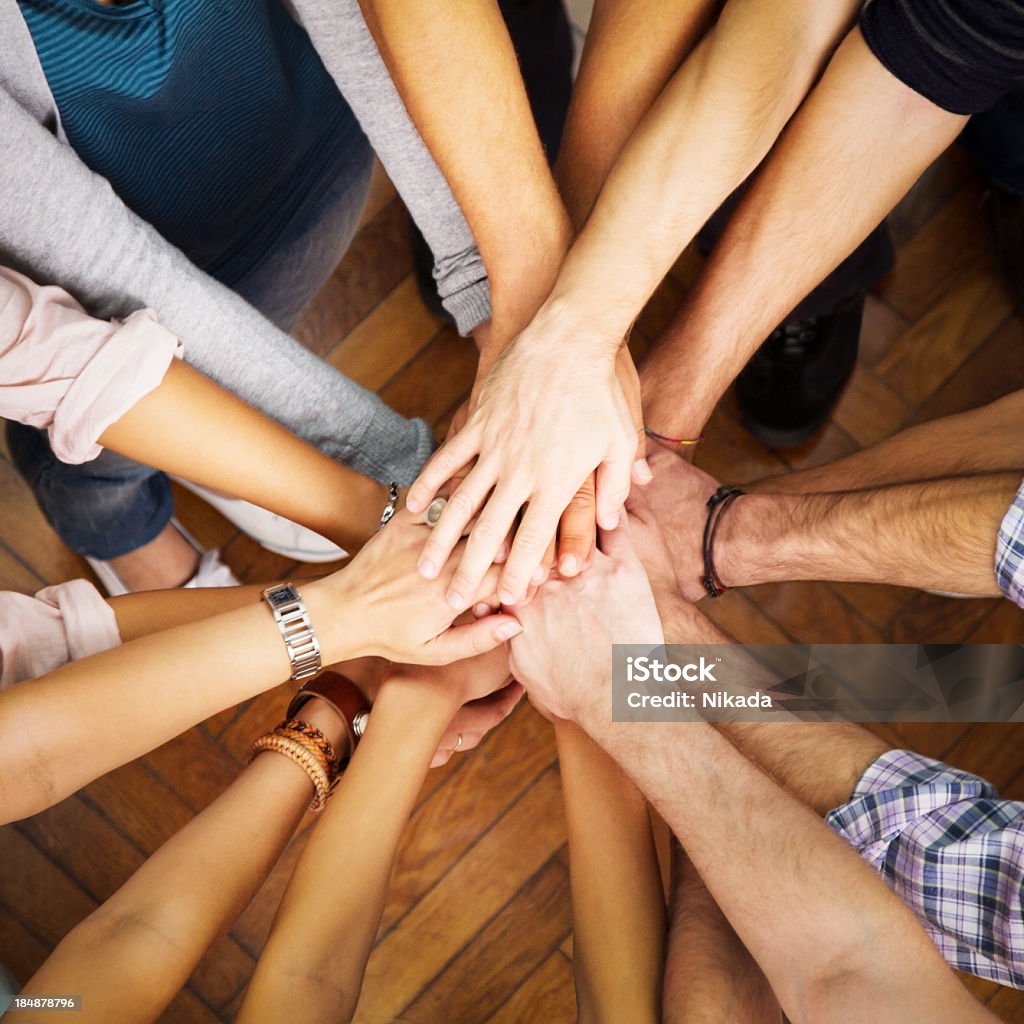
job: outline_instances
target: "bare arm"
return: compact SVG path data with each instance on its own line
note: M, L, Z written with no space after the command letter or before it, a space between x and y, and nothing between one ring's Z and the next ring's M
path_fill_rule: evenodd
M785 495L760 494L741 497L725 513L715 546L716 565L727 585L747 585L775 581L805 579L869 582L950 590L984 596L1000 596L994 568L998 527L1021 484L1020 471L894 485L873 490L831 494Z
M536 130L515 52L495 1L459 0L441 4L407 0L360 0L363 12L415 125L443 171L473 231L490 281L493 316L481 360L484 375L508 342L520 331L549 291L569 241L569 225Z
M724 916L685 854L673 843L673 888L670 929L664 980L664 1024L780 1024L781 1011L767 980Z
M804 0L782 2L726 3L720 18L671 79L621 153L586 224L566 260L555 287L532 330L546 330L554 342L565 333L597 332L610 338L624 336L640 310L683 249L719 205L759 164L801 101L859 7L853 0L811 3Z
M349 550L355 550L371 536L387 501L387 487L331 459L189 366L174 359L160 386L144 397L100 436L101 444L148 465L250 501L314 530Z
M280 755L263 755L256 759L221 796L163 845L115 894L64 938L24 989L23 995L74 992L83 996L84 1020L99 1024L136 1024L156 1020L187 980L207 948L234 923L268 875L303 816L313 793L310 781L302 770ZM342 739L342 725L331 710L322 705L317 713L308 708L303 718L320 727L334 744ZM38 1013L21 1015L11 1011L10 1020L37 1021Z
M901 83L874 58L856 27L847 37L744 198L682 311L647 359L641 373L647 417L659 432L681 437L697 436L721 394L764 338L800 300L870 233L935 157L955 139L967 119L942 110Z
M795 1024L862 1020L867 1005L872 1019L911 1024L926 1019L947 1024L995 1020L962 987L911 914L858 857L807 808L748 761L720 732L704 722L652 723L612 722L608 707L608 643L661 643L664 638L651 590L624 526L602 537L602 553L581 580L548 583L519 615L526 629L512 644L512 666L516 676L554 712L574 720L623 767L677 836L722 912L766 975L784 1011Z
M508 677L506 651L497 651L444 668L398 670L384 684L374 704L367 731L299 861L288 886L237 1018L242 1024L292 1018L304 1021L350 1021L357 1005L365 967L376 936L398 843L438 744L453 716L463 703L483 698Z
M0 696L0 820L9 821L32 814L52 804L98 776L150 750L215 713L287 680L292 669L280 634L268 608L260 601L211 618L158 632L63 667L36 680L7 689ZM424 530L401 512L381 535L363 549L346 569L300 588L320 644L323 663L329 664L369 654L404 662L447 663L493 647L508 637L497 635L516 624L507 616L493 616L448 630L456 615L443 600L445 577L428 586L412 570Z
M1018 428L1024 419L1024 391L1017 391L979 408L910 427L868 448L826 465L807 470L766 478L747 488L772 493L803 493L857 490L909 481L975 474L989 474L1017 470L1024 466L1024 433Z
M636 1024L660 1021L660 988L665 942L665 905L657 856L645 800L615 763L573 723L556 719L555 727L568 827L574 934L573 966L580 1024L598 1024L628 1020Z

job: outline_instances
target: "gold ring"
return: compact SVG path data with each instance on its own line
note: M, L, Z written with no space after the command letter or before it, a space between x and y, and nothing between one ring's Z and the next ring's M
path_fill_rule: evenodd
M457 752L461 747L463 743L463 734L460 732L458 735L457 740L455 745L452 749L452 753Z

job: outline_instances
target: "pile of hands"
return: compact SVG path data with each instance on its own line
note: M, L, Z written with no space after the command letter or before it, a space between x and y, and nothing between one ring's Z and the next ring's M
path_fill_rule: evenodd
M703 598L701 544L707 500L719 484L679 455L645 437L640 412L638 376L624 346L607 361L576 363L566 352L530 351L525 335L507 351L453 422L453 429L407 494L406 505L339 576L358 583L360 612L374 637L373 653L389 661L383 680L412 679L435 688L453 703L453 718L433 762L443 764L456 749L469 750L513 709L526 689L533 704L547 716L578 720L596 701L610 712L610 691L593 683L609 673L612 643L664 643L657 605L666 600L692 602ZM436 526L426 526L425 510L441 494L448 498Z

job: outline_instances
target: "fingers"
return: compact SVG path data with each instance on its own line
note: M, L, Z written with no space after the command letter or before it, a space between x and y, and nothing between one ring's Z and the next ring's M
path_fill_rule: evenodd
M432 762L432 768L447 762L455 752L461 753L476 747L487 734L511 714L526 691L518 682L511 682L494 693L464 705L457 714L440 740L438 750ZM463 738L459 744L459 735Z
M436 578L462 537L466 528L483 504L494 485L496 476L492 466L486 462L481 462L473 469L449 498L438 521L432 530L424 546L417 568L421 576L427 579Z
M480 453L480 444L479 430L469 423L465 428L443 444L427 463L407 495L406 506L413 513L423 512L443 485L455 475L473 458Z
M539 499L530 503L515 536L511 552L502 572L499 594L502 605L513 605L523 599L532 583L534 575L540 569L543 556L556 532L559 518L564 508Z
M520 492L511 485L499 483L484 507L468 539L459 564L450 583L447 597L449 605L456 609L466 608L479 591L482 580L495 561L497 555L506 542L511 528L523 502ZM537 556L537 562L530 569L531 574L539 563L543 547Z
M468 624L453 626L429 642L424 652L428 664L446 664L484 654L522 632L522 626L515 617L505 614L487 615Z
M596 501L597 523L601 528L611 530L615 528L620 511L624 505L629 493L634 463L632 444L627 452L622 445L617 445L616 451L597 468L596 477ZM648 479L651 471L647 466Z
M560 521L558 551L558 570L561 576L567 578L574 577L587 568L593 556L596 539L595 475L591 474L569 504Z

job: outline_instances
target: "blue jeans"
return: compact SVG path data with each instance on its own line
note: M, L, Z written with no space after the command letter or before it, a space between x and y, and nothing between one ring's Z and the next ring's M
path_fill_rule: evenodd
M64 464L52 452L45 432L8 421L5 429L13 464L31 488L46 519L68 547L80 553L106 560L128 553L158 537L173 515L173 501L166 475L105 449L97 459L81 465ZM373 161L372 149L353 115L349 116L351 141L331 187L312 208L243 280L232 284L233 289L282 329L290 329L306 304L334 270L353 237L368 190Z

